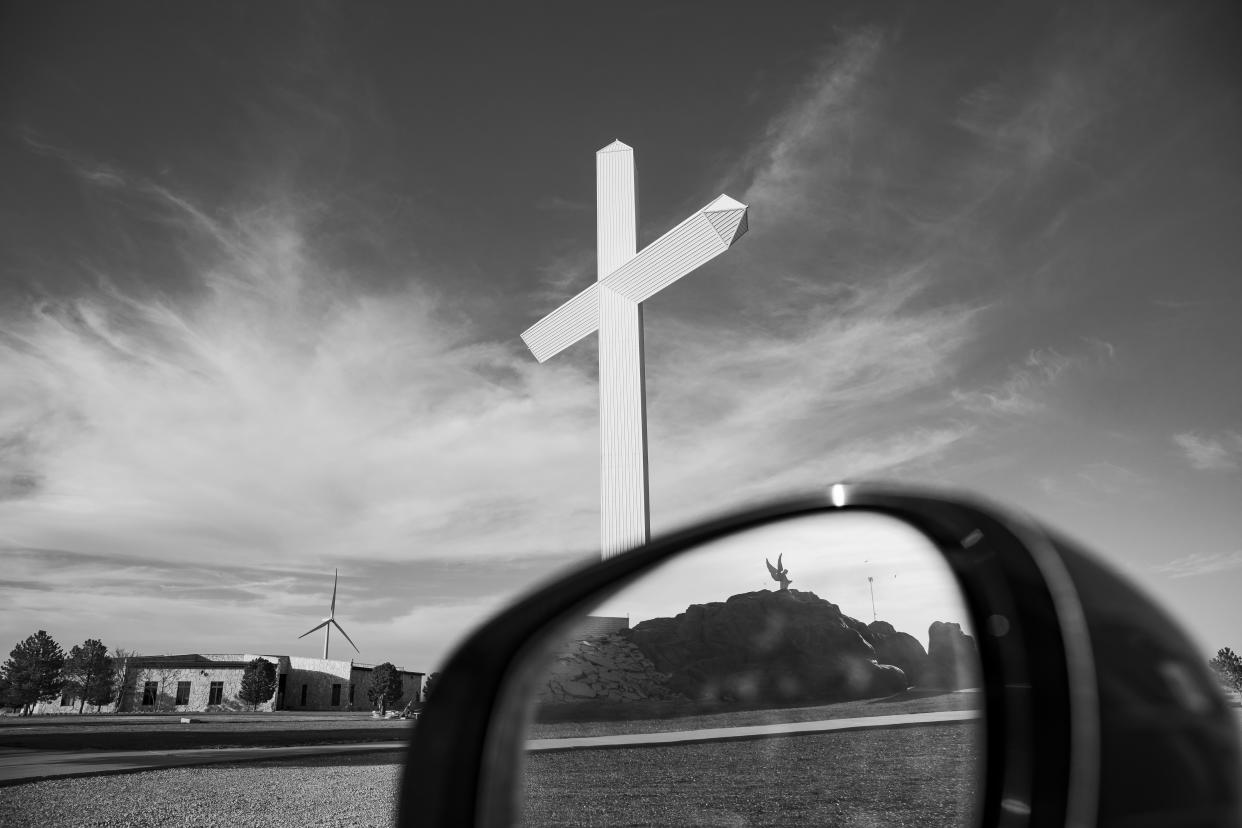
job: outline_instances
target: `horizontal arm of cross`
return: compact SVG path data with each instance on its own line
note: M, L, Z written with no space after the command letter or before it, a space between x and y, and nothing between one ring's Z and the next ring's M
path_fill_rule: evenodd
M592 284L524 332L522 338L539 362L543 362L598 329L599 321L598 290L603 287L635 302L642 302L730 248L747 230L747 207L726 195L721 195L672 229L600 280Z

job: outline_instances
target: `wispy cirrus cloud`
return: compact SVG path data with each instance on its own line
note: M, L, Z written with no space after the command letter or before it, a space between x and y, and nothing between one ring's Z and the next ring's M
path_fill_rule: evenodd
M1014 416L1029 415L1042 409L1043 403L1040 397L1040 392L1055 383L1058 378L1074 361L1052 349L1030 351L1022 362L1011 367L1007 378L996 386L965 392L955 392L956 399L967 409L974 412Z
M1153 571L1177 579L1224 572L1242 568L1242 550L1228 553L1193 553L1153 567Z
M952 393L956 401L969 411L980 414L1006 416L1029 416L1046 408L1048 393L1067 372L1097 366L1112 359L1117 351L1112 344L1099 339L1088 339L1084 349L1072 355L1063 354L1052 348L1030 350L1021 361L1010 366L1006 378L997 384L966 391L956 390Z
M1220 471L1237 469L1242 461L1242 434L1232 431L1226 431L1214 436L1191 431L1175 433L1172 439L1184 455L1186 460L1196 469L1208 471Z
M542 262L539 268L539 286L532 296L532 307L537 311L549 312L596 280L596 260L594 251L576 247L565 249Z
M1149 495L1153 490L1151 478L1124 465L1108 461L1094 461L1074 468L1070 467L1063 473L1041 475L1034 481L1041 492L1057 500L1079 504L1090 502L1104 502L1121 495L1132 497Z
M15 618L60 617L67 626L88 628L91 618L109 619L98 632L117 644L137 635L143 648L181 649L191 628L194 647L230 651L240 646L238 623L219 624L222 611L264 632L256 646L296 649L297 623L323 614L332 567L344 569L342 597L354 594L347 627L364 651L396 653L412 640L398 620L414 605L440 607L445 617L470 616L484 593L494 608L516 588L597 543L596 395L591 377L574 364L537 365L513 342L491 342L474 329L468 312L413 273L385 290L326 264L316 209L289 198L238 208L213 208L129 174L93 184L125 187L126 201L179 237L190 289L173 295L105 278L78 294L5 307L0 324L0 540L13 577L3 588ZM419 631L423 655L442 652L469 624Z
M13 545L163 554L161 548L226 561L260 555L269 560L329 560L342 550L379 557L402 555L409 543L427 554L508 556L526 545L502 525L507 512L537 510L538 497L515 492L509 481L526 478L536 489L583 493L570 514L592 511L593 475L579 481L565 454L589 455L595 402L588 380L570 365L536 366L511 346L476 341L468 320L417 279L384 296L356 292L348 277L319 266L313 236L296 211L269 209L212 216L183 197L149 189L149 199L194 238L211 242L209 254L191 263L205 290L189 299L128 292L106 283L90 294L10 310L3 322L0 369L7 448L0 457L9 491L20 495L1 504L3 542ZM592 533L563 533L551 550L534 533L535 555L589 542ZM569 474L558 484L536 478Z
M826 49L793 101L769 124L765 138L755 146L745 164L756 172L742 199L771 224L841 217L839 200L819 186L826 179L844 180L855 172L851 156L869 115L867 94L872 73L884 56L886 39L881 30L869 28L845 34ZM811 172L816 183L807 180Z
M57 159L65 164L72 173L88 184L101 187L121 189L132 186L132 181L122 170L113 165L97 161L82 153L73 151L48 140L29 127L24 127L18 131L21 140L28 148L38 154Z

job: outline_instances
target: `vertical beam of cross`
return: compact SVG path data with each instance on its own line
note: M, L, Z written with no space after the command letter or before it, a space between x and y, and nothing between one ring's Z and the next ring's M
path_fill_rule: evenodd
M646 543L650 535L650 520L643 351L642 305L601 284L598 291L599 321L599 394L601 441L601 503L613 507L601 509L601 545L604 558ZM601 281L636 255L636 199L633 149L616 141L596 154L597 212L597 281Z
M601 551L606 559L649 540L649 510L642 302L725 251L748 230L746 206L723 194L636 254L636 206L633 150L618 140L597 152L597 281L524 332L521 337L541 363L598 329L599 333L599 361L601 448Z

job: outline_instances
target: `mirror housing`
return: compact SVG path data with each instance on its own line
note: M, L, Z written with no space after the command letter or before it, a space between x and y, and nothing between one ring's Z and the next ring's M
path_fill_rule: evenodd
M618 556L585 566L536 590L479 628L448 661L413 733L405 768L399 807L400 824L505 826L516 821L515 790L526 725L523 688L537 680L548 643L558 632L609 594L670 557L730 534L778 521L822 512L858 510L895 517L924 534L941 551L961 590L977 640L984 681L987 761L978 811L982 825L1133 825L1233 826L1242 822L1238 781L1242 776L1242 758L1236 725L1209 670L1187 638L1164 613L1136 589L1068 541L1045 532L1021 517L973 500L877 485L837 485L827 492L746 510L671 534Z

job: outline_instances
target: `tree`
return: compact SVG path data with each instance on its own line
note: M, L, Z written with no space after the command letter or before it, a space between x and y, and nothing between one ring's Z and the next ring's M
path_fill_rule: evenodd
M1218 651L1217 656L1209 661L1209 666L1215 671L1221 682L1226 688L1237 691L1242 691L1242 659L1227 647Z
M138 671L130 669L133 664L132 660L138 657L137 651L123 649L118 647L114 649L111 657L113 664L113 684L116 689L117 700L116 713L132 709L132 697L135 691L135 683Z
M111 704L118 697L118 689L113 671L108 671L100 676L88 691L84 701L94 706L97 713L103 705Z
M74 646L64 664L65 692L71 692L79 701L79 715L83 712L84 707L88 700L96 706L110 702L114 694L113 664L105 645L97 639L88 639L83 644ZM103 698L101 702L94 701Z
M40 701L53 699L60 693L64 682L61 674L65 659L62 649L44 630L40 630L17 645L10 653L10 659L6 661L0 671L9 684L9 692L13 701L22 708L23 715L29 715L34 704Z
M427 676L424 683L423 694L424 700L428 700L439 679L439 672L433 672Z
M251 704L252 710L256 709L258 704L266 702L272 698L275 693L277 682L276 664L262 658L256 658L248 663L243 673L239 694L239 698L244 702Z
M393 664L385 662L372 669L371 682L367 695L372 704L377 706L381 715L385 714L388 705L395 705L400 699L403 693L403 687L400 674Z

